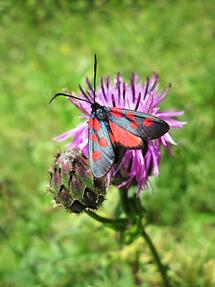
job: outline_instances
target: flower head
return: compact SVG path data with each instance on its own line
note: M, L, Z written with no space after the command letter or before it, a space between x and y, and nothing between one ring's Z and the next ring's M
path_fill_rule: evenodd
M151 79L147 78L144 84L138 80L138 75L132 75L129 83L124 82L119 73L116 74L113 84L108 77L106 78L101 78L100 86L96 91L96 100L101 106L111 107L115 106L121 108L135 110L155 116L167 122L171 128L182 128L184 123L173 118L182 115L184 112L168 111L162 112L158 109L160 104L169 93L170 84L167 90L163 92L159 90L158 79L157 74L154 74ZM125 152L119 165L112 168L110 172L109 176L120 174L123 175L121 183L118 185L119 187L128 186L134 183L138 185L138 190L140 191L146 186L149 175L159 176L159 165L161 154L160 150L162 146L170 151L170 146L176 144L175 142L168 132L160 138L149 142L147 152L142 150L128 150ZM86 120L75 128L68 131L57 137L55 140L62 141L72 137L72 141L69 143L68 148L71 148L75 146L79 147L86 156L88 152L88 125ZM82 113L82 117L88 119L91 112L91 107L89 103L69 98L69 100L79 108ZM93 102L94 92L92 87L88 79L86 79L87 89L88 87L86 94L80 86L80 98L87 98Z
M55 159L53 166L49 171L50 182L49 183L49 190L53 197L56 204L64 206L67 210L74 213L78 213L82 211L87 208L94 209L100 206L104 199L106 190L106 184L105 179L95 179L90 169L89 163L87 159L78 148L74 148L61 153L57 153Z

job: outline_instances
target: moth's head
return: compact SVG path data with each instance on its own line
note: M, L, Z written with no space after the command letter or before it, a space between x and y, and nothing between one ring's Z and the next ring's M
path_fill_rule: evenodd
M102 108L102 106L96 102L92 103L91 106L92 110L96 110L100 108Z

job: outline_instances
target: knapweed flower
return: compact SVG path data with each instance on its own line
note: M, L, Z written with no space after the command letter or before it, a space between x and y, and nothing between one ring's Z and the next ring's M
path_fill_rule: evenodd
M87 208L95 209L101 205L104 199L106 191L106 183L104 178L100 179L94 178L90 168L88 160L78 148L74 148L61 153L57 153L55 159L53 166L49 171L49 175L50 179L49 184L49 191L52 195L56 204L61 205L69 211L74 213L78 213L82 211Z
M147 78L144 84L138 80L138 75L131 75L130 83L126 83L122 78L118 72L112 84L109 78L101 78L100 85L96 91L96 102L103 106L110 107L116 107L129 109L153 115L163 120L169 124L170 128L182 128L184 123L173 118L183 114L183 112L169 111L163 112L159 110L159 105L169 93L170 85L166 91L159 90L158 79L158 75L154 74L150 80ZM158 139L149 141L147 152L142 150L127 150L124 154L119 165L112 168L109 174L109 178L114 175L115 178L119 174L123 175L122 182L117 186L121 188L129 186L134 183L138 185L138 190L141 191L147 184L149 175L159 176L159 169L158 169L161 156L161 146L163 146L170 151L170 146L176 144L169 132ZM62 141L72 137L72 141L68 145L68 149L76 146L80 148L87 157L88 150L88 121L91 110L90 104L85 102L69 98L69 99L82 113L82 117L88 119L77 126L77 127L66 132L56 138L57 141ZM89 98L93 103L93 89L87 77L86 82L87 86L87 90L85 93L80 86L80 98ZM73 93L66 91L68 94L75 95Z

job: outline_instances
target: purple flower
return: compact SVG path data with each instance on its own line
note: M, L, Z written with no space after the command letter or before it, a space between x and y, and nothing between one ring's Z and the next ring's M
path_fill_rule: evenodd
M161 112L159 109L159 105L169 93L170 85L166 91L160 91L158 83L158 75L155 73L149 81L148 77L143 85L141 81L138 81L138 75L132 75L129 83L124 82L119 73L116 74L113 84L108 77L106 78L101 78L100 85L96 92L96 101L101 105L109 107L116 106L120 108L125 108L151 114L167 122L171 128L182 128L185 123L174 119L174 117L182 115L184 112L169 111ZM176 143L168 132L160 138L149 142L147 154L144 154L142 150L127 150L125 153L119 166L111 169L109 176L115 175L116 177L118 172L122 172L124 175L123 180L118 187L128 186L134 183L138 184L138 190L140 191L147 186L147 182L149 175L159 176L159 169L158 169L161 156L161 152L160 150L162 145L171 152L170 145L176 145ZM86 156L88 152L88 127L87 120L91 112L90 104L85 102L69 98L69 100L81 110L83 118L87 119L75 128L68 131L56 138L57 141L62 141L67 139L73 137L72 141L68 144L68 148L79 147ZM88 79L86 79L88 89L87 94L89 99L93 101L93 89ZM81 87L80 97L84 98L85 94Z

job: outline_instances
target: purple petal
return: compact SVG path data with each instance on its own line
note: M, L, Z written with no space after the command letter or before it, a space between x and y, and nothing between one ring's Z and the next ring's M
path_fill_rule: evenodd
M80 133L84 130L82 129L86 129L87 127L87 123L85 122L80 124L75 128L70 130L54 138L55 141L59 141L59 142L63 141L72 136L76 133L78 133L76 132Z

